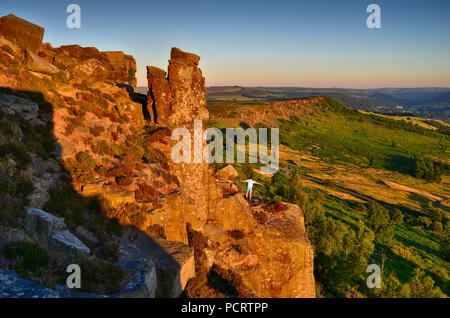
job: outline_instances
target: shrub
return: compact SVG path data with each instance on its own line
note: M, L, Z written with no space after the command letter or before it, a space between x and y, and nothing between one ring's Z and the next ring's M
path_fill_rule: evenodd
M104 127L96 125L96 126L88 128L90 129L90 133L97 137L101 135L100 134L106 129Z
M40 268L48 265L49 261L49 256L46 250L43 249L39 244L33 243L23 241L19 242L9 243L5 248L5 256L11 259L16 259L17 261L16 266L15 264L14 269L21 270L29 270L34 271Z
M166 156L159 150L155 148L145 148L145 151L143 156L144 162L149 163L160 163L162 168L167 170L169 167Z
M157 224L153 224L153 225L147 227L147 232L149 232L151 234L161 238L166 239L165 231L163 227L161 225Z
M83 277L83 282L79 291L88 293L111 294L120 291L120 284L123 279L125 274L123 269L119 266L114 264L97 259L91 260L81 258L72 262L80 266Z
M275 201L270 207L270 212L277 213L282 212L287 210L287 206L282 203L278 201Z
M115 177L115 181L117 185L124 186L128 186L133 183L133 178L130 176L117 176L119 177Z
M2 157L6 155L6 154L10 154L14 156L18 161L19 167L23 168L29 164L32 160L31 156L28 153L26 149L23 144L19 144L12 142L7 142L9 143L1 144L0 147L0 156Z
M135 191L135 197L138 203L139 202L149 202L157 200L159 197L159 192L150 185L149 184L141 183L143 184L139 184L139 189Z
M123 165L119 166L116 166L109 170L107 174L108 177L113 177L115 178L120 176L127 177L132 177L134 174L134 172L130 167Z
M101 258L105 260L110 260L114 261L116 260L119 249L119 247L117 243L113 243L111 244L105 245L100 247L98 250L97 255Z
M80 165L81 167L89 169L93 169L96 167L96 163L89 153L85 152L78 152L75 157L77 161Z
M16 191L16 184L7 178L5 178L0 180L0 192L5 194L14 195Z
M231 230L227 231L227 234L234 239L239 240L244 238L244 236L245 236L243 231L242 230L234 229L236 230Z
M163 138L171 135L171 133L170 129L166 128L156 128L158 129L148 132L149 135L145 138L145 144L147 147L151 147L151 144L155 142L166 143L165 139Z
M106 141L102 140L101 141L92 146L91 148L93 152L93 153L101 155L109 155L113 156L115 153L107 143Z
M258 223L262 224L266 224L268 219L268 218L267 214L263 211L254 211L253 214L253 216Z

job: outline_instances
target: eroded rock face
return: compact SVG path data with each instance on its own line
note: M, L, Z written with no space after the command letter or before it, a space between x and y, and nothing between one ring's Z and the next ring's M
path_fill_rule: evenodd
M170 222L154 219L150 222L164 225L167 239L186 242L185 226L188 222L194 230L202 232L209 241L207 260L208 268L214 264L238 274L249 295L260 297L315 297L315 284L313 272L313 252L305 230L302 211L295 205L286 204L287 210L279 215L270 215L266 223L260 223L254 218L252 210L242 195L237 193L237 188L231 180L239 174L230 166L219 169L214 176L208 163L185 163L175 164L168 158L171 172L175 174L180 182L181 194L167 198L167 205L157 212L152 211L153 215L164 215ZM149 83L149 103L153 103L158 119L158 108L164 119L158 123L170 126L187 128L193 137L193 121L197 119L204 120L208 118L205 99L204 80L198 67L199 57L194 54L184 52L173 47L167 80L163 70L148 67ZM166 87L170 88L172 102L157 99L162 87ZM236 230L242 233L243 239L231 239L227 233ZM169 117L165 116L170 109Z
M44 33L44 28L22 19L17 17L12 14L8 15L0 18L0 36L6 38L6 39L15 43L23 49L27 49L33 53L37 54L40 48L42 41Z
M169 61L168 74L168 78L174 100L172 111L170 118L170 123L174 126L192 122L194 120L207 120L209 115L206 109L205 88L205 80L198 65L200 57L194 54L184 52L177 48L172 48L171 57Z

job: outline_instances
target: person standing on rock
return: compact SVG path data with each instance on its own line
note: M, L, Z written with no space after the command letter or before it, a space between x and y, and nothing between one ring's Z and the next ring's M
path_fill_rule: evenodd
M247 189L245 197L247 200L252 199L252 188L254 184L261 185L261 184L257 182L250 178L250 179L245 180L241 180L241 182L246 182L247 184Z

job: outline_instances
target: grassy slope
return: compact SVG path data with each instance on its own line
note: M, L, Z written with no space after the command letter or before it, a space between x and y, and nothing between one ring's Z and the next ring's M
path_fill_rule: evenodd
M310 193L321 191L325 193L324 207L327 215L350 225L356 225L364 216L363 200L345 193L333 185L338 185L402 209L407 217L411 212L414 218L419 216L429 201L441 208L447 208L439 203L450 197L449 177L444 177L440 184L426 182L413 177L414 161L415 156L427 154L449 163L449 137L427 129L415 131L415 126L407 125L405 129L393 129L391 121L379 122L370 115L360 115L354 111L350 111L332 100L324 99L325 110L322 106L315 116L308 118L301 117L279 120L281 143L281 166L288 169L296 166L306 175L313 176L321 180L334 180L329 184L322 185L311 181L304 181L305 190ZM407 259L398 253L388 252L385 268L393 270L402 282L408 281L414 268L419 266L435 279L439 274L443 291L449 295L448 280L450 276L450 263L442 259L439 253L439 245L440 235L405 223L396 226L394 245L406 250L411 254ZM390 182L409 187L405 190L394 189L386 184ZM378 245L372 258L380 262L380 248ZM220 126L225 119L214 117L210 120ZM234 113L240 110L233 106ZM234 121L229 118L228 123Z

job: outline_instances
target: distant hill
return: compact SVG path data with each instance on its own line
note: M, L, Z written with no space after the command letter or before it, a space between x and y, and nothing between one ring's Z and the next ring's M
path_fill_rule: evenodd
M450 121L450 88L441 88L437 87L425 88L388 88L366 89L326 88L280 87L251 87L229 86L217 86L215 87L208 87L206 91L206 96L208 100L213 101L229 100L233 101L254 100L272 100L289 99L325 96L333 98L351 108L374 112L397 115L402 112L409 113L415 113L423 117L439 119L446 121Z

